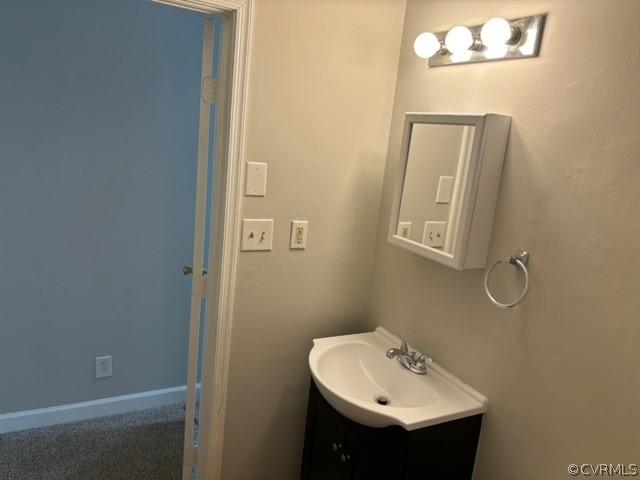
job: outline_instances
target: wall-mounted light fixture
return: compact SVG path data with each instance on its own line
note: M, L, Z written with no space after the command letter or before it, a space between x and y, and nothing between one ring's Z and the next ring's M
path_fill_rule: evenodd
M433 67L468 63L538 57L546 14L524 17L509 20L498 17L492 18L482 25L468 27L460 25L455 26L445 32L425 32L418 35L414 43L414 50L417 56L428 60L428 66Z

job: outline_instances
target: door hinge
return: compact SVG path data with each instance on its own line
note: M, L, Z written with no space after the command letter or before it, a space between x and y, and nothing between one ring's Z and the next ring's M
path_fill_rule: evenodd
M206 275L201 275L196 283L196 293L195 291L196 296L200 297L204 297L206 296L207 286L207 282Z
M194 467L197 466L198 462L198 450L199 450L198 446L194 446L192 450L192 464Z
M204 103L213 104L217 102L218 92L218 82L216 78L208 76L203 79L202 94L202 100Z

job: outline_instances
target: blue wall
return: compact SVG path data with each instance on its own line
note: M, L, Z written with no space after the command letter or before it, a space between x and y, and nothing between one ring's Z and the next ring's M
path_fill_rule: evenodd
M21 410L184 384L185 376L190 280L181 276L180 267L191 263L203 18L198 15L140 0L4 0L0 26L0 413ZM94 356L113 354L114 377L103 380L94 380Z

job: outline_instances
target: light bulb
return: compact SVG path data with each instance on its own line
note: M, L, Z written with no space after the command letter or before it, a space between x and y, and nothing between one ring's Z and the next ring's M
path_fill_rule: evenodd
M467 62L472 58L473 52L470 50L464 50L460 51L451 53L451 60L456 63Z
M445 38L445 44L448 50L453 53L458 53L463 52L471 48L474 43L473 35L467 27L461 26L456 26L449 30Z
M487 21L483 26L480 34L482 43L489 48L498 47L507 44L512 39L513 33L510 23L503 18L495 17Z
M424 32L417 36L414 42L414 50L417 56L424 59L428 59L438 52L441 48L440 42L436 35L430 32Z
M484 54L485 58L490 59L497 59L502 58L506 56L508 52L508 47L505 43L501 45L498 45L489 47L484 50Z
M535 46L537 37L537 28L529 28L526 33L526 39L519 49L522 55L532 55L534 51Z

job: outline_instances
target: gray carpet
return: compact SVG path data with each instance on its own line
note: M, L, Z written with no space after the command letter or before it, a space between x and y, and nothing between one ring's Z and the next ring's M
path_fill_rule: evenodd
M178 480L181 474L184 422L183 404L171 406L36 429L0 435L0 480Z

